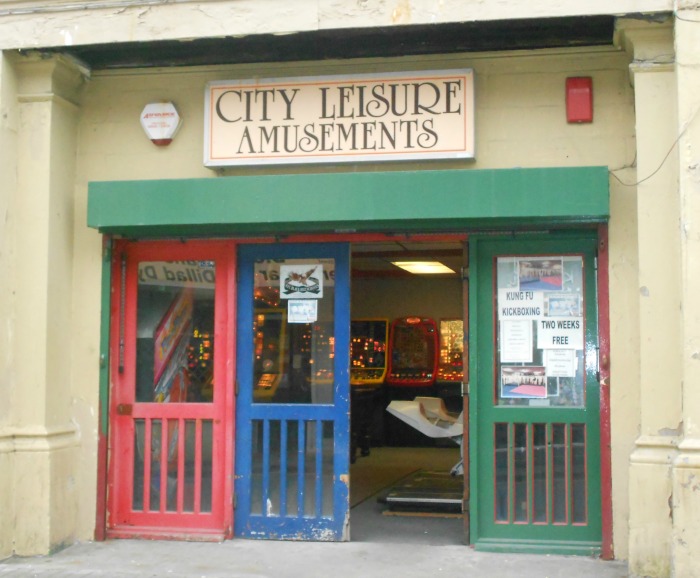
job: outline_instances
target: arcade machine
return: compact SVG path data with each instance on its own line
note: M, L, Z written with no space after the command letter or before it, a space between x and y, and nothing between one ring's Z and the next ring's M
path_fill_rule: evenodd
M388 319L360 319L351 321L351 385L355 387L370 387L375 389L383 385L387 370L387 348L389 324Z
M438 365L438 327L433 319L414 316L397 318L392 322L389 343L389 358L385 406L392 400L411 400L416 396L434 396ZM435 445L430 439L420 435L416 431L395 419L390 418L386 420L385 434L388 445L399 446L418 446Z
M269 402L275 397L284 374L285 336L285 324L286 311L282 309L256 309L254 313L254 378L253 397L256 402Z
M377 404L377 394L383 385L387 370L387 348L389 329L389 319L357 319L351 321L350 381L351 387L351 462L355 461L356 452L358 447L362 456L369 456L373 426L376 421L382 422L383 406Z
M436 396L444 400L447 410L459 414L462 410L462 402L461 385L463 378L463 364L464 340L463 321L459 319L441 319L439 323L439 360L436 384Z

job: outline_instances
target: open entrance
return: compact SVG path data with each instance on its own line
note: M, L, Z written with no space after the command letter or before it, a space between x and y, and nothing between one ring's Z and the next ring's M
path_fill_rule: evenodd
M464 348L465 289L462 272L465 260L463 239L434 239L352 244L351 309L351 393L350 504L352 540L361 541L448 544L463 544L467 542L463 509L465 490L462 454L464 401L462 395Z
M598 552L601 544L601 441L597 361L596 233L564 234L469 238L470 281L464 274L466 240L460 236L347 239L343 242L235 243L231 241L116 242L112 261L110 447L108 534L112 536L225 537L331 540L355 540L476 544L476 548L533 551ZM446 266L440 274L403 273L407 262ZM463 396L470 368L471 396Z

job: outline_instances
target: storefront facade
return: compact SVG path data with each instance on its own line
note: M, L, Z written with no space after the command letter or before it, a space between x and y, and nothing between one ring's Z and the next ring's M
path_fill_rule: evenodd
M468 373L495 385L494 395L471 393L472 407L465 424L473 438L470 461L476 463L464 492L476 495L467 523L477 548L602 554L603 532L600 486L609 472L601 473L600 426L608 421L598 411L597 374L586 350L598 347L598 283L593 260L602 257L597 236L606 234L608 203L607 170L597 167L574 169L534 169L240 177L204 180L97 183L90 187L89 222L97 228L131 237L149 237L151 228L177 227L176 241L118 241L112 252L112 279L104 288L104 308L112 304L110 346L102 355L110 360L111 384L103 384L110 401L111 448L115 448L107 478L108 508L105 521L107 536L190 536L201 522L219 538L234 536L343 540L350 536L347 498L349 425L347 360L339 352L349 350L350 299L349 250L358 244L460 242L471 264L464 280L472 347L479 348ZM500 288L517 291L528 282L500 278L497 290L491 281L495 274L482 252L500 244L499 257L510 264L558 262L560 282L556 294L576 301L569 324L578 328L562 334L566 348L578 352L577 367L550 385L557 390L519 399L505 392L501 376L480 377L489 367L480 359L502 359L505 367L513 361L487 328L502 316L483 304L499 294L498 309L514 305ZM259 298L264 291L280 295L282 276L269 273L273 262L278 269L289 260L330 271L316 319L333 342L332 382L311 379L311 396L298 406L293 397L268 394L255 383L262 377L250 363L261 356L252 351L254 318L269 310L291 319L279 297ZM149 316L154 286L169 292L160 307L158 335L175 332L168 326L186 307L216 312L194 332L213 335L213 393L173 414L172 404L155 404L158 388L144 395L139 368L139 336ZM280 449L293 444L290 463L301 447L304 459L318 458L317 485L309 487L294 478L297 464L282 473L269 465ZM187 240L193 206L203 204L197 229L225 221L227 228L247 227L249 234L226 241ZM508 218L529 223L521 232L457 234L443 231L467 231L472 223L498 223L509 210ZM235 207L231 216L222 215L222 201L233 191L245 197L262 190L265 200L249 209L253 217ZM182 446L144 461L141 447L181 442ZM270 479L279 476L294 489L294 508L286 506L288 490L277 494ZM385 234L360 232L381 227L397 230L411 222L418 232ZM539 343L537 360L529 357L528 366L544 370L543 352L554 345ZM353 222L356 233L324 232L335 223ZM300 507L304 490L315 496L318 511ZM348 213L348 198L351 205L377 207L373 215ZM157 495L166 495L167 478L182 491L172 490L169 504L161 504ZM532 325L535 314L514 313L508 320ZM273 513L254 509L256 488ZM541 310L550 292L539 287L533 292ZM186 460L201 463L205 473L187 474ZM186 297L177 292L192 286L210 296ZM555 223L576 220L579 226L558 232ZM309 205L300 205L290 191L303 190ZM377 297L354 296L354 310ZM478 278L485 287L474 295L467 285ZM515 462L514 453L532 453L531 462ZM166 338L157 338L146 357L151 358ZM498 466L500 482L493 487L491 463ZM268 473L261 481L255 477L256 461ZM146 490L150 477L161 487L158 494ZM325 204L316 221L309 221L315 205ZM234 488L230 485L231 455L235 452ZM452 201L469 191L471 203ZM260 207L271 207L287 221L271 219L272 211ZM397 217L398 198L408 204ZM293 233L298 222L303 222L304 235ZM171 429L170 441L161 442L166 427ZM564 541L560 537L565 526L573 534ZM307 457L308 434L316 441ZM325 459L334 474L322 475ZM161 211L166 194L171 214ZM249 444L265 439L263 451ZM548 317L562 323L550 305ZM445 296L427 294L424 299L442 300ZM533 194L566 190L566 195ZM269 433L282 422L284 433ZM539 198L520 207L517 200ZM283 323L284 331L294 332L292 323ZM333 444L324 453L324 440ZM547 444L554 453L541 453Z
M0 303L7 321L4 393L10 401L0 413L0 507L15 522L0 529L0 556L40 554L77 540L126 536L226 539L239 537L341 540L351 537L349 506L349 325L352 317L379 315L383 291L351 273L364 248L430 244L458 253L463 262L455 303L466 330L464 404L468 439L464 498L468 541L483 550L593 554L629 560L631 572L650 576L695 575L694 546L699 540L692 483L697 468L694 391L698 380L693 346L698 334L691 289L697 278L694 161L698 45L693 45L693 24L656 6L654 18L615 18L608 45L449 53L246 63L198 62L156 68L148 63L93 66L71 59L47 31L45 54L16 52L19 44L5 46L0 81L3 122L0 144L7 179L1 265L6 278ZM207 129L207 87L255 79L339 79L352 87L358 78L445 74L448 70L474 73L473 152L461 156L341 159L213 163ZM332 359L328 381L318 380L305 402L276 403L255 394L253 321L261 314L260 291L272 294L270 310L293 316L279 292L283 269L261 271L260 262L325 270L327 282L313 315L332 329L309 339L334 343L333 355L313 358L314 365ZM144 351L188 357L168 344L183 317L193 318L199 341L197 361L210 373L184 402L169 388L169 404L140 389ZM145 135L140 118L147 103L173 102L183 123L167 146L157 146ZM567 107L567 79L591 79L592 117ZM327 29L368 25L359 12L327 22ZM9 30L39 17L3 14ZM166 363L149 367L154 381L167 374ZM141 330L148 324L160 338L147 343ZM292 369L309 370L302 349ZM312 471L313 485L296 471ZM418 24L430 15L414 12ZM525 384L523 398L512 392Z

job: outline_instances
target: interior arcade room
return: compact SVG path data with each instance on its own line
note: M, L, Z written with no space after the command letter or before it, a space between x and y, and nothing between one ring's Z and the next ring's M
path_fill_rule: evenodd
M378 492L369 499L376 500L383 515L460 515L464 482L461 468L463 351L464 335L463 327L462 248L460 243L398 243L357 245L352 246L351 383L351 502L365 498L352 495L368 485ZM394 475L381 475L384 469L392 470Z

